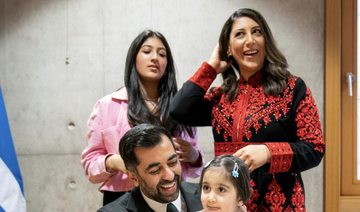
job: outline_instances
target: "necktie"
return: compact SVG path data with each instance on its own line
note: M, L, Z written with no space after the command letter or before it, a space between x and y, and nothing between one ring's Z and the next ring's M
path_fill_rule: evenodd
M167 210L165 211L170 212L178 212L177 208L171 203L170 202L167 206Z

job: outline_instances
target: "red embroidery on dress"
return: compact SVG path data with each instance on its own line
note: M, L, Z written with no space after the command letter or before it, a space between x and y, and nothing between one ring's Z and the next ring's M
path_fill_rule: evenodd
M297 134L300 140L312 143L316 146L314 149L320 152L324 152L325 145L322 134L322 129L319 119L320 121L318 110L317 112L315 101L309 89L307 87L306 94L306 98L300 102L299 106L297 109L297 116L294 118L297 123Z
M274 114L276 120L278 120L281 116L280 112L278 111L277 110Z
M258 200L259 194L257 188L256 190L256 185L254 181L251 178L250 180L250 184L252 189L252 193L251 198L246 204L247 210L250 211L255 211L255 210L257 206L255 202Z
M269 205L270 204L272 205L269 207L272 212L280 212L282 211L284 207L283 206L285 203L285 199L286 201L285 195L280 191L282 190L277 182L275 178L274 177L271 183L268 188L269 191L270 189L270 192L267 192L265 196L266 201Z
M193 82L201 87L205 90L207 90L210 86L213 81L216 77L217 74L214 68L211 67L208 63L204 62L199 69L189 80Z
M257 122L258 123L254 123L254 126L253 126L255 130L256 134L257 132L261 127L261 124Z
M290 145L289 144L285 142L280 142L282 143L265 143L265 144L268 148L270 151L272 157L271 160L270 166L269 173L274 173L285 172L289 171L290 168L292 163L293 157L293 152Z
M293 99L293 92L292 88L295 86L296 78L290 78L288 84L288 86L284 92L285 96L281 97L279 96L275 97L271 96L266 97L263 90L260 85L256 90L252 91L252 95L250 98L247 114L251 114L249 118L245 123L244 127L245 131L245 135L248 140L252 138L251 127L257 124L259 120L263 120L266 126L271 120L270 114L274 116L275 120L277 120L284 115L285 116L290 110L291 103ZM280 113L281 110L283 114Z
M234 100L230 105L227 101L225 95L223 95L223 92L220 87L218 87L213 89L208 92L207 93L205 97L206 100L213 101L212 116L213 114L212 125L213 129L216 129L217 134L222 134L224 138L224 141L227 142L229 137L232 137L233 129L233 115L236 111L236 108L238 104L238 100Z
M268 212L270 211L266 209L265 206L261 205L255 210L255 212ZM252 212L253 212L253 211L249 210L247 211Z
M271 118L268 116L266 116L266 118L265 116L263 120L265 124L265 128L266 126L270 121L271 123Z
M214 122L212 122L212 126L217 130L218 134L222 133L219 131L223 129L224 140L227 141L227 139L232 132L232 125L226 117L230 117L228 116L224 116L224 113L221 112L218 106L214 106L212 112L212 113L214 117ZM216 119L216 123L215 121Z
M285 107L281 109L284 115L285 117L287 113L288 113L290 109L289 107Z
M233 115L232 137L233 141L238 141L238 140L242 141L244 139L242 139L244 135L244 126L246 121L245 118L247 116L246 111L247 113L247 107L250 97L249 99L249 94L246 94L251 92L251 86L246 85L242 83L239 83L240 87L239 89L239 93L234 101L236 101L237 102L235 111Z
M293 192L291 201L295 208L294 210L297 212L301 212L305 211L305 199L303 190L296 177L297 175L295 174L296 181L293 190Z
M290 205L283 211L286 212L293 212L295 211L291 209L293 208L290 207Z
M266 185L262 185L263 181L269 176L264 176L264 178L255 178L260 184L256 186L252 179L252 196L246 205L249 211L295 211L299 209L305 212L305 205L301 203L304 197L304 191L295 189L302 189L300 183L296 181L297 185L285 184L281 189L276 179L282 179L282 175L275 174L289 171L293 160L293 153L290 144L285 142L297 142L285 140L283 142L274 135L269 136L268 140L264 139L258 140L256 139L267 137L267 132L273 132L274 128L283 128L277 124L283 124L287 127L293 128L287 122L295 123L292 120L295 119L297 137L302 141L313 143L317 151L323 152L325 145L322 136L321 126L319 120L319 115L313 98L311 92L307 89L304 97L298 96L295 97L304 99L294 99L295 86L298 78L294 77L288 80L284 93L277 97L266 96L263 91L260 83L252 78L247 82L239 80L239 93L236 99L231 103L226 101L224 94L219 87L211 90L205 96L204 101L213 101L212 125L215 139L219 138L220 144L224 143L229 144L235 142L254 143L264 144L268 146L272 156L269 172L280 178L273 178L270 183L266 179ZM221 150L216 150L215 154L222 155L225 150L235 151L240 147L235 145L230 148L223 146ZM295 92L301 91L305 92L304 87L300 87ZM293 103L299 104L294 108ZM279 135L280 138L288 135ZM260 185L265 186L260 190ZM257 80L259 74L255 74ZM297 114L293 118L292 114ZM282 131L278 133L286 133Z

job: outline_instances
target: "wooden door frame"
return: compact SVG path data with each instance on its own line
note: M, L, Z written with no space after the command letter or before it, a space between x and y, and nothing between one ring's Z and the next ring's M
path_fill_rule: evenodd
M341 45L341 0L325 0L325 48L324 55L325 61L324 65L325 87L324 129L324 131L326 146L326 152L324 158L324 212L339 212L340 208L340 150L341 138L340 129L341 115L340 110L341 100L340 96L341 76L341 71L340 67L341 63Z
M325 60L324 64L325 88L324 133L326 145L326 152L324 158L324 212L339 212L346 211L359 212L360 210L359 206L360 196L342 196L341 193L341 119L341 37L342 30L341 25L341 0L325 0L325 45L324 56Z

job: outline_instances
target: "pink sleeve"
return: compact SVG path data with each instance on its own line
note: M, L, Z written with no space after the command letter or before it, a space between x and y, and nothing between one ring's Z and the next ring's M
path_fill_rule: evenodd
M111 155L107 151L101 135L102 127L101 107L101 103L99 100L95 105L87 124L87 128L86 147L82 153L81 158L81 162L85 170L85 174L89 181L93 183L100 183L104 182L110 178L114 173L110 173L106 171L105 162L105 158Z
M183 162L181 163L184 177L184 181L186 181L186 177L195 178L199 177L200 176L205 162L203 153L198 144L198 137L197 128L195 127L193 127L194 132L194 138L191 138L186 132L182 133L181 137L180 138L186 141L190 142L191 145L197 150L198 150L202 158L202 163L200 167L194 167L190 166L187 162Z

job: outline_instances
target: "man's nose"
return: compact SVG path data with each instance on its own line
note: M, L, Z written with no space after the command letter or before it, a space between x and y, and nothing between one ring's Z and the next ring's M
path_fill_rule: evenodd
M164 172L162 178L165 180L172 181L174 178L175 174L173 170L169 167L166 167L164 170Z

